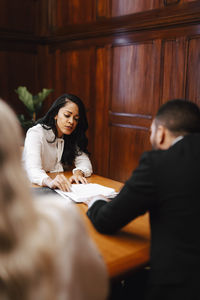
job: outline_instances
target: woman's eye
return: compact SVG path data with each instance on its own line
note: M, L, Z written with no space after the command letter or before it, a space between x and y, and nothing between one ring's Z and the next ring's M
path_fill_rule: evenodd
M63 115L67 118L69 118L71 116L69 115Z

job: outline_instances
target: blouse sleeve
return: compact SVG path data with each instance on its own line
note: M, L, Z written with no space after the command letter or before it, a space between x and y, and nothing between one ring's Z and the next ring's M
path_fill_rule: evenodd
M25 140L23 155L23 163L29 179L32 183L37 184L41 186L42 182L45 178L49 177L42 167L42 159L41 155L42 151L42 135L38 127L31 127L27 132Z
M87 177L91 176L92 172L93 172L92 167L92 166L91 162L87 154L83 152L82 151L81 155L78 155L75 159L75 167L72 171L73 173L73 175L76 170L81 170L84 174L85 177Z

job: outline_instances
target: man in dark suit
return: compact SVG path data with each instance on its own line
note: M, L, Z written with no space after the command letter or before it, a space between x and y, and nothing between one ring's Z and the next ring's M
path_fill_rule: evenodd
M149 211L150 215L151 235L151 253L150 266L151 266L147 299L155 300L200 299L198 288L200 284L200 238L199 234L200 226L200 110L194 103L179 99L175 99L161 106L152 123L150 140L154 150L143 154L138 166L117 196L111 201L102 197L90 199L87 202L89 208L87 214L97 230L102 233L112 234L137 217Z

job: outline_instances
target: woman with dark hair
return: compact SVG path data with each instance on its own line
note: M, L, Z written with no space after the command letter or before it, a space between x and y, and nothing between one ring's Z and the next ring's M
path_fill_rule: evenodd
M88 124L84 104L77 96L70 94L65 94L56 99L44 117L37 121L36 125L29 129L26 135L23 155L23 159L26 171L31 182L42 186L46 186L52 188L58 188L64 191L69 191L71 182L80 183L87 183L86 177L90 176L92 172L92 168L90 160L88 156L89 153L87 149L88 141L86 135L86 131L88 128ZM61 172L72 166L76 166L72 171L73 175L67 180L65 176L61 174L52 179L48 176L46 172Z
M7 104L0 99L0 166L1 170L0 175L0 299L9 300L71 300L106 300L108 295L108 276L105 264L96 246L88 234L87 230L79 211L73 203L66 204L65 199L53 195L40 198L32 198L27 177L21 163L21 151L20 146L22 139L21 128L15 114Z

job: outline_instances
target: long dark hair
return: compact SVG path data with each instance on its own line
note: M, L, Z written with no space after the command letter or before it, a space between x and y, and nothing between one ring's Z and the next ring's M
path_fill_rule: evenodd
M88 144L88 140L86 136L86 131L88 128L88 123L85 108L83 103L80 98L72 94L64 94L57 98L48 111L45 116L38 120L35 124L41 124L44 129L48 130L52 129L55 135L55 139L52 141L47 141L53 143L58 135L55 121L54 117L57 115L59 110L69 101L73 102L78 106L79 112L79 119L76 127L74 131L69 135L63 135L64 143L64 148L61 160L62 163L72 166L76 156L80 155L83 152L89 154L87 148Z

